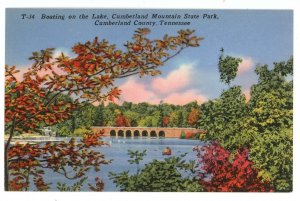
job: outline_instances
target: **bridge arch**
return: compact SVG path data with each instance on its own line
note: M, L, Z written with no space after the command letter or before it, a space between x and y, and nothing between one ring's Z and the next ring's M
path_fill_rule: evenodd
M135 138L136 137L139 137L140 136L140 132L137 130L135 130L133 134Z
M200 133L205 134L206 134L206 130L191 128L176 128L156 127L114 127L106 126L108 127L102 126L104 127L97 126L92 127L92 129L95 133L96 133L104 131L104 136L119 137L144 137L144 138L148 137L152 137L173 138L179 138L182 132Z
M111 130L110 132L110 136L115 137L116 135L116 131L115 130Z
M148 131L144 130L142 132L142 137L147 137L148 135Z
M158 133L159 137L165 137L165 131L161 131L163 130L159 131L159 135Z
M130 130L126 130L125 135L127 137L131 137L131 131Z
M150 137L157 137L157 134L153 129L150 133Z
M119 130L118 133L118 137L124 137L124 131L123 130Z

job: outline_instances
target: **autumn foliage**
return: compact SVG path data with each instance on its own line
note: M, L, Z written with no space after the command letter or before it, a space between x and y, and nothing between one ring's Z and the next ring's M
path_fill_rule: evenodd
M100 161L95 158L91 158L79 150L87 150L89 146L94 146L93 141L89 140L92 136L85 138L81 145L76 145L75 140L68 143L48 144L43 147L35 145L19 145L11 146L11 140L16 134L31 131L35 132L42 127L56 124L70 118L72 113L77 109L83 107L89 103L94 103L106 101L113 101L118 98L121 92L114 84L117 79L135 75L143 76L148 75L154 76L160 74L159 67L177 55L186 48L199 46L201 38L193 35L195 31L189 30L180 30L176 36L165 35L162 39L150 39L146 37L151 31L146 28L138 28L130 41L125 42L124 51L104 39L100 41L97 37L93 40L82 43L78 43L72 47L74 58L61 53L58 57L54 57L54 48L49 48L33 53L29 59L33 61L32 66L17 80L19 71L15 66L5 66L5 133L9 135L5 148L5 190L19 190L28 188L28 175L36 173L34 182L39 190L48 190L48 185L43 181L42 172L38 173L38 168L48 168L65 175L62 166L67 165L77 168L79 158L83 156L82 172L73 169L77 176L83 174L89 164L97 166ZM66 161L66 157L74 157L74 161ZM44 156L47 158L38 161L39 156ZM101 182L97 181L99 186L94 189L100 189ZM64 100L65 95L72 98ZM26 174L19 170L27 170ZM13 175L12 179L8 178Z
M170 120L169 121L169 116L164 116L163 119L163 125L164 127L168 127Z
M131 125L130 126L130 121L122 114L118 114L115 119L115 125L118 127L130 127Z
M188 117L188 124L194 127L194 125L195 127L200 117L200 110L196 108L193 108L189 114Z
M195 135L195 133L193 132L186 132L185 135L185 139L190 139L194 137Z
M88 170L92 168L96 171L100 171L100 165L108 164L110 161L104 159L104 155L89 148L107 146L108 145L99 139L103 133L99 133L97 134L87 134L78 142L73 138L68 142L52 143L48 142L44 145L32 144L17 144L9 148L8 155L9 158L8 165L9 170L12 177L9 184L9 190L14 191L28 190L30 184L30 180L32 177L36 189L40 191L48 191L50 183L46 183L43 176L47 168L54 172L62 175L68 179L79 179L85 177ZM104 185L100 185L100 180L96 178L97 186L97 190L102 190Z
M258 177L258 171L253 167L253 163L248 158L248 149L242 149L238 150L235 154L231 153L220 146L218 143L214 142L215 143L201 147L197 147L193 149L197 152L198 162L199 183L203 186L206 191L211 192L259 192L274 191L270 185L267 181L263 182Z
M111 44L104 39L100 41L97 37L91 42L81 43L74 45L72 49L76 56L71 58L62 53L57 58L53 58L53 47L39 52L34 52L30 59L34 61L33 65L23 76L23 80L17 80L15 74L19 72L15 66L12 67L6 66L5 97L5 127L7 131L13 127L15 131L27 130L36 128L42 122L51 125L69 118L70 112L79 106L79 99L81 102L100 102L104 100L114 101L120 94L120 90L114 86L114 80L138 74L140 76L161 74L157 68L161 66L167 61L181 52L184 48L199 46L199 41L203 39L192 35L195 31L187 30L182 30L178 32L178 36L171 36L165 35L163 39L151 40L145 36L151 32L146 28L137 30L133 37L133 41L125 44L126 51L118 50L115 45ZM76 99L68 103L56 100L62 94L75 95ZM41 71L48 72L44 75L39 74Z

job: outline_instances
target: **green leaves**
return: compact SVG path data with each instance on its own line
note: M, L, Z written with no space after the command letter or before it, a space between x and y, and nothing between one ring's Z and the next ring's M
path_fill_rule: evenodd
M236 77L238 69L239 64L242 62L242 59L229 56L224 57L223 52L222 53L221 57L220 55L218 66L220 74L220 80L226 84L228 84L229 85L232 80Z
M254 162L256 166L260 171L259 176L262 180L271 181L273 182L273 184L278 191L292 191L293 157L293 146L292 129L284 129L277 132L266 132L262 134L257 134L252 144L249 155L250 159Z
M201 105L201 118L198 122L198 127L207 130L206 139L209 141L216 141L229 151L234 152L240 148L249 147L249 157L258 171L258 177L264 182L268 182L274 187L276 191L292 191L293 149L293 138L292 134L293 118L293 81L291 75L293 75L293 62L292 57L288 61L282 62L274 63L274 68L269 69L267 65L257 66L255 71L258 76L258 83L251 86L251 97L249 102L246 102L245 97L242 93L241 87L232 87L227 90L222 92L220 98L213 100ZM224 57L222 53L219 62L219 68L221 81L229 85L236 75L240 60L229 56Z
M146 154L147 150L143 150L142 152L130 150L128 150L128 154L131 159L132 160L128 160L129 163L132 164L139 164L141 160L142 161L144 157L145 155L146 157Z
M84 183L87 179L87 177L83 177L85 178L79 179L81 180L75 183L71 186L69 186L65 183L59 183L58 181L57 185L57 188L58 190L63 192L68 191L81 191L81 189Z
M194 170L194 162L187 162L183 159L186 154L183 154L178 157L172 157L166 158L162 161L158 160L154 160L146 165L139 171L136 174L130 175L128 171L126 172L122 172L118 174L112 173L111 172L109 176L121 191L158 192L158 191L167 192L172 192L187 191L192 192L201 191L202 189L199 185ZM137 151L129 151L130 158L134 159L128 161L132 164L141 162L135 159L140 159L146 155L145 151L141 152Z
M246 138L241 138L240 135L241 135L240 131L244 126L243 121L246 117L248 113L248 107L246 103L245 97L241 90L241 87L236 86L222 92L220 98L213 101L210 101L201 105L201 118L198 122L198 126L200 129L204 129L208 131L206 135L206 140L212 140L217 141L225 148L230 150L234 150L239 148L244 145L243 141L248 139Z

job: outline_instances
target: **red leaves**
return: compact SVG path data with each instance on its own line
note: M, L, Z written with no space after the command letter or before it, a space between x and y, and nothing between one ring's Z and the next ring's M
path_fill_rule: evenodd
M273 191L270 185L259 180L257 176L258 173L256 169L254 169L253 164L248 158L248 149L243 149L239 150L236 154L233 155L228 151L224 149L217 143L213 143L203 147L196 148L198 159L200 184L204 187L206 191L213 192L258 192Z
M42 177L38 176L39 177L34 177L33 181L38 191L46 191L50 188L49 185L50 184L45 183L44 179Z
M103 191L104 187L104 182L98 177L96 177L95 180L96 183L95 186L94 186L90 184L89 185L90 190L100 192L98 191Z
M142 50L142 47L140 45L136 45L136 44L132 46L132 50L136 53Z
M97 133L93 134L95 133L89 133L85 134L82 140L83 143L86 148L93 147L101 146L105 145L109 145L103 142L104 141L99 141L98 138L102 137L104 133L103 129L101 132Z
M73 66L76 68L80 68L81 66L81 62L80 61L76 61L76 59L73 63Z
M186 139L190 139L194 137L195 133L191 132L186 132L185 137Z
M170 37L166 35L162 40L151 40L145 37L151 31L147 28L140 28L135 31L132 42L125 43L125 51L116 48L116 45L111 44L104 39L99 41L97 37L93 42L88 41L84 44L80 43L74 45L72 49L75 54L72 58L63 54L53 59L53 47L39 52L34 52L30 58L34 63L23 76L21 81L16 80L14 74L18 72L15 66L11 67L5 66L6 72L6 79L5 86L7 95L5 101L7 115L5 118L7 124L10 124L14 117L18 125L16 129L23 130L29 130L26 125L30 122L33 128L38 126L39 122L43 121L50 125L60 122L70 116L71 109L67 109L63 107L55 107L53 103L58 97L54 98L49 104L49 95L58 94L67 94L71 97L81 98L85 101L93 102L106 100L113 101L120 96L121 91L113 86L115 79L139 74L140 76L147 75L155 76L161 72L156 69L166 61L178 54L178 52L170 56L169 51L175 50L180 47L180 51L184 48L188 47L190 43L198 43L198 37L193 36L194 31L190 30L183 30L179 31L177 36Z
M194 107L190 113L189 112L188 119L188 124L192 126L195 126L198 121L200 117L200 113L199 109L195 108Z
M45 183L43 177L44 173L43 169L51 169L56 172L63 175L68 179L82 178L92 166L97 172L101 164L107 164L111 161L104 160L104 155L99 152L94 151L89 148L94 147L98 147L108 145L99 139L103 135L103 131L96 134L89 133L85 135L81 142L71 139L68 143L64 142L54 143L49 142L43 145L35 145L27 144L23 145L19 144L15 144L9 148L8 155L9 163L8 168L11 176L10 185L10 190L18 191L27 190L30 183L29 176L33 176L33 182L38 191L47 191L49 188L49 184ZM66 172L66 168L74 170ZM100 187L98 182L99 189Z
M125 51L121 51L104 39L100 42L97 37L93 42L88 41L83 44L79 43L73 46L72 50L76 55L72 58L66 56L62 53L59 57L53 58L53 47L39 52L33 52L31 59L34 63L23 76L20 81L13 75L19 71L14 67L5 66L6 71L5 90L5 128L7 132L10 129L21 132L35 129L41 125L41 122L51 125L66 120L70 115L80 104L77 100L91 102L107 100L113 101L120 96L121 91L114 86L115 79L128 77L134 75L155 75L159 74L158 67L168 60L179 54L185 48L198 43L198 38L192 36L194 31L188 30L181 30L177 36L171 37L165 36L161 42L163 46L156 40L151 40L145 37L151 31L146 28L143 29L139 28L135 33L133 37L133 41L125 43ZM31 155L34 153L44 155L47 167L64 174L62 166L69 164L76 165L81 162L77 159L83 157L84 164L91 165L95 165L108 162L103 160L98 160L102 155L85 150L86 147L104 145L92 140L89 137L84 139L84 145L78 146L71 143L67 144L61 143L56 147L48 146L49 150L43 147L33 150L33 148L27 153L18 150L19 145L14 148L11 147L11 156L18 158L20 163L11 161L10 168L30 168L30 172L41 166L27 163L29 155L38 161L36 157ZM57 104L57 100L68 95L71 100L64 100L62 104ZM37 178L36 183L42 189L46 189L42 181ZM88 153L76 153L72 151L77 149L78 150L83 149ZM181 49L170 56L169 51L175 50L179 47ZM14 186L22 188L19 183L15 181ZM125 125L129 122L123 121L119 125ZM165 121L165 126L169 123ZM42 77L41 74L47 74ZM28 145L24 146L29 149ZM58 155L53 150L57 151Z
M164 127L168 127L169 123L169 116L164 116L163 119L163 125Z
M20 190L24 189L28 188L28 184L29 186L28 182L26 182L25 178L20 176L18 176L13 179L14 180L9 181L9 190L12 191L22 191Z
M114 102L114 99L119 97L121 90L118 89L118 88L115 88L111 89L111 90L108 94L108 100Z
M116 116L115 121L115 125L118 127L128 127L132 126L130 124L130 122L124 115L120 114Z

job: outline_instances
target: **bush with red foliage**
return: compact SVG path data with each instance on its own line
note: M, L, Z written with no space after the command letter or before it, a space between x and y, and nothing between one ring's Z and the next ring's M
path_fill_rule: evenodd
M238 153L232 154L227 150L221 147L218 143L214 142L210 144L202 147L195 147L194 150L197 151L197 155L198 159L197 163L199 182L207 192L272 192L273 190L269 183L262 181L258 179L258 171L253 167L253 163L248 159L248 149L244 148L237 151Z
M194 137L195 135L195 133L191 132L186 132L185 137L186 139L190 139Z

